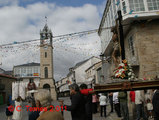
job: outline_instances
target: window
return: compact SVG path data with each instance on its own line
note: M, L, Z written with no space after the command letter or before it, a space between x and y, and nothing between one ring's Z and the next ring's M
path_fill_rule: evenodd
M115 0L113 0L113 5L114 15L116 15L116 4Z
M23 68L24 71L22 72L26 73L26 68Z
M38 67L35 67L34 69L34 73L38 73Z
M17 68L17 74L16 72L17 76L20 76L20 68Z
M14 71L14 75L18 74L18 71L15 67Z
M47 58L47 52L45 52L45 58Z
M133 36L130 36L128 40L129 48L130 51L133 56L135 55L134 48L134 42L133 44L134 41Z
M21 68L21 74L25 73L24 72L24 68Z
M147 0L148 8L150 10L159 10L159 0Z
M32 76L33 75L32 72L32 68L30 67L28 67L28 72L27 76Z
M145 11L144 3L143 0L129 0L130 10L131 11L135 12L140 11Z
M48 68L46 66L44 69L45 78L48 78Z
M113 20L114 22L113 18L113 14L112 3L110 6L109 12L110 10L110 15L111 23L111 27L113 24Z
M126 8L126 4L124 0L122 3L123 11L123 13L126 14L127 13Z
M21 68L21 76L24 77L26 76L26 68Z

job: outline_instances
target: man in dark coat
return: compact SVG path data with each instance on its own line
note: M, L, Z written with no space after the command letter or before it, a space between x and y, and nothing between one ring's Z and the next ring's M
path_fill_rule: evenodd
M65 110L71 111L72 120L86 120L85 105L85 101L84 96L80 93L79 88L77 84L72 84L71 86L70 84L70 88L71 102L71 106L65 105L63 105L63 102L59 102L61 103L59 104L65 108L67 109Z
M154 94L153 97L152 101L154 112L154 120L159 120L159 89L157 89Z
M86 102L85 106L86 114L86 119L88 120L92 120L92 94L87 94L89 95L84 95L84 97ZM87 86L86 84L81 84L80 87L80 91L85 90L87 89L88 91ZM82 92L81 91L81 93L82 93Z

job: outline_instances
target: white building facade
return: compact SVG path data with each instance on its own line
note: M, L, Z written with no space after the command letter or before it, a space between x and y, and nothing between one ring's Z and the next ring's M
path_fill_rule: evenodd
M78 62L74 68L75 76L75 80L76 84L80 85L80 84L84 83L88 85L89 87L93 87L92 86L93 81L89 79L86 79L86 72L85 71L90 67L96 63L100 62L101 60L99 58L95 57L91 57L91 58L79 63Z
M85 73L86 71L86 81L88 81L92 83L92 85L96 84L96 82L97 84L99 79L97 78L100 77L100 74L97 74L97 66L98 68L101 64L101 60L100 62L98 62L94 64L87 69L86 69Z
M14 77L15 77L21 80L26 83L26 88L27 86L29 82L29 81L31 77L36 85L37 88L39 86L40 76L40 63L29 63L27 64L26 64L14 66L13 71L13 73Z
M159 1L157 0L107 0L107 1L103 16L99 29L99 35L101 39L102 47L102 53L107 52L105 51L108 46L108 43L109 45L112 38L112 34L113 35L110 28L113 26L115 26L115 22L118 17L117 11L120 10L121 10L123 18L123 24L128 24L133 20L143 19L146 17L153 18L158 17L159 13Z
M115 50L116 45L112 38L116 35L118 40L120 35L119 28L118 12L120 9L122 16L122 21L121 23L123 27L123 39L125 51L125 58L129 61L127 62L131 65L134 72L136 76L137 77L141 79L143 78L152 79L159 74L159 68L158 66L159 62L157 58L159 55L156 48L159 43L158 41L159 37L158 35L159 29L159 25L158 21L159 17L159 0L107 0L106 5L100 25L98 33L100 37L101 41L102 54L106 57L111 59L109 61L105 62L102 63L102 67L103 81L107 81L111 82L113 73L113 71L116 67L114 57L113 53ZM111 31L114 26L117 30L116 34L112 32ZM120 46L118 46L118 51L120 51ZM119 57L120 61L121 63L121 59ZM120 45L120 43L117 44Z

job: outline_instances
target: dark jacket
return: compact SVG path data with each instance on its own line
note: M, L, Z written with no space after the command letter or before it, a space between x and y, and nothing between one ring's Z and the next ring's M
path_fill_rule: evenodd
M85 107L85 100L83 95L78 92L76 94L71 96L71 106L65 105L66 106L66 110L71 111L72 120L86 120Z
M127 92L123 91L121 92L119 92L118 97L118 98L120 102L120 103L127 102Z
M90 93L89 95L85 95L84 97L86 102L85 105L86 116L87 120L92 120L92 95Z
M159 90L157 90L154 94L152 101L154 112L158 114L159 117Z
M29 120L37 120L37 119L39 116L40 111L33 111L33 113L32 111L30 115L29 113Z
M12 106L7 106L6 109L6 116L10 116L14 114L13 113L10 109L9 111L9 107L10 107Z

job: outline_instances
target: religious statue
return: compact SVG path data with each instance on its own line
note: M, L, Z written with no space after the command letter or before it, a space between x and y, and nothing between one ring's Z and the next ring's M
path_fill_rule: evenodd
M112 57L115 64L115 68L116 67L119 65L120 61L120 53L119 44L117 31L116 27L112 27L111 32L113 32L112 41L113 39L113 50Z

